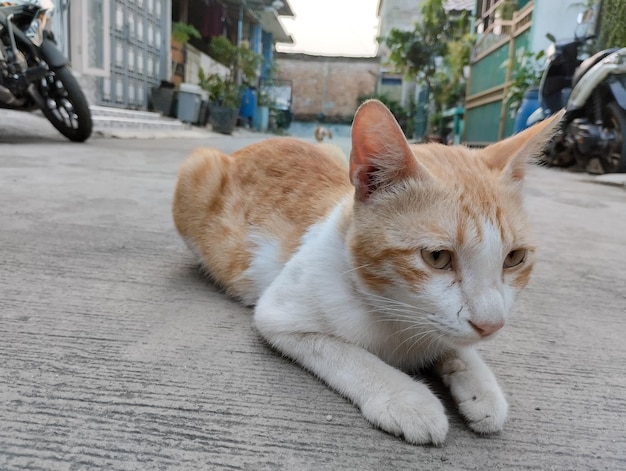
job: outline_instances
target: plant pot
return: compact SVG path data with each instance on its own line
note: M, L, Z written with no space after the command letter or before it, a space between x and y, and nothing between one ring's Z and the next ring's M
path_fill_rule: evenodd
M178 85L184 81L185 71L185 45L172 39L171 44L172 75L170 81L176 85Z
M213 131L223 134L232 134L236 124L239 113L239 109L235 108L224 107L219 105L210 105L210 115L209 120Z
M209 102L205 100L202 100L199 113L198 120L195 124L200 125L198 126L204 127L207 125L209 118Z
M172 62L180 64L184 64L185 60L184 53L184 44L175 40L171 40L171 54Z
M160 112L163 116L173 117L175 108L174 106L176 95L175 89L167 87L152 87L151 92L151 97L152 109L157 112Z

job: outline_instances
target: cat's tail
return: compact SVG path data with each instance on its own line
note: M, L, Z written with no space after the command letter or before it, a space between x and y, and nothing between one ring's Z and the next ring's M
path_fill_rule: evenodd
M174 195L172 210L175 225L180 235L194 252L199 256L204 242L203 238L206 230L207 215L219 210L224 198L223 190L228 178L228 168L232 162L232 157L225 154L216 149L199 148L194 150L181 165Z

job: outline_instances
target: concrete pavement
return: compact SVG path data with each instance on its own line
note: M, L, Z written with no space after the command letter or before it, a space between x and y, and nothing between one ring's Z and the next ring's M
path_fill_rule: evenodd
M231 138L203 131L175 138L115 139L96 136L84 144L70 144L52 128L28 130L23 120L39 117L0 114L0 463L1 470L265 469L454 470L626 470L626 192L622 187L592 184L590 176L534 167L527 174L527 199L539 245L539 260L530 285L518 301L513 319L497 338L481 348L510 400L510 419L504 432L486 439L470 432L447 401L451 429L444 447L415 447L371 427L351 404L265 345L251 326L250 311L217 292L203 277L172 226L170 206L178 165L192 148L207 144L229 152L266 136L242 132ZM439 382L426 375L443 398L447 397Z

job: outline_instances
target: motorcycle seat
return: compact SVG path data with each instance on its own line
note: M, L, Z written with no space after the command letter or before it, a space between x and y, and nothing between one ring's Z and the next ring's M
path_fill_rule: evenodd
M593 66L606 57L619 49L620 48L611 48L599 52L584 60L578 67L575 72L573 76L572 83L572 88L575 87L580 80Z

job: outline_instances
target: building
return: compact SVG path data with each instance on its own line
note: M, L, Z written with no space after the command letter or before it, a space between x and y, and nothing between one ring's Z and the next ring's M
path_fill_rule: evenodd
M53 26L62 50L69 59L90 103L100 105L130 109L148 109L151 89L164 81L171 81L178 72L182 72L181 81L197 82L198 67L219 67L207 55L208 41L212 35L225 35L235 43L247 42L256 52L264 54L267 63L272 61L274 43L280 41L291 42L292 38L285 32L279 20L279 15L293 15L287 0L110 0L58 1ZM173 21L191 23L201 32L202 38L192 41L184 50L185 61L182 71L172 66L171 31Z
M399 102L403 106L407 106L410 95L415 94L415 82L407 79L403 75L402 71L398 71L388 63L389 51L385 44L385 40L393 28L403 31L409 31L413 30L415 23L420 19L423 0L379 0L377 11L379 22L378 37L381 38L378 53L381 58L377 91L378 95L385 95L391 99Z
M494 142L513 133L514 118L509 111L505 98L512 76L513 65L518 52L522 50L537 52L545 49L550 44L545 34L550 33L559 39L572 37L576 23L576 16L585 7L577 0L477 0L475 10L475 23L474 28L477 35L477 42L472 54L465 104L465 134L464 139L467 144L479 146Z
M279 74L278 78L292 84L292 112L295 119L301 121L323 121L341 123L350 123L358 105L360 97L373 95L376 89L379 65L379 57L355 57L321 56L297 53L276 53Z

